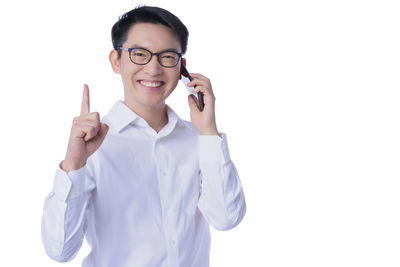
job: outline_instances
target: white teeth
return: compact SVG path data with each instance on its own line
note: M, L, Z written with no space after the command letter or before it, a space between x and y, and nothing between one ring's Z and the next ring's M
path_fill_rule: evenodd
M141 84L148 87L158 87L163 83L161 82L150 82L140 81Z

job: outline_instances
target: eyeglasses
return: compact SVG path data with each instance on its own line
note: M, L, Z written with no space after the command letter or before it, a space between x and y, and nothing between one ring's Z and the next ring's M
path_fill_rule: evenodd
M140 65L144 65L150 62L152 58L153 55L156 55L159 62L161 66L168 68L170 68L174 67L178 64L179 60L182 56L182 54L174 51L168 50L157 53L153 53L150 51L144 48L129 48L119 47L118 50L125 50L129 52L129 56L131 61L136 64Z

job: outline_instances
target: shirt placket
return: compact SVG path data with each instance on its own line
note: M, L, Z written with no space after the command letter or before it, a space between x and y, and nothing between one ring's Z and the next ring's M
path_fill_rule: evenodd
M173 226L174 224L174 217L172 213L173 211L170 202L167 198L167 190L168 186L167 184L171 174L167 165L167 161L164 157L162 151L162 143L160 138L156 138L153 143L153 152L156 164L157 172L157 177L159 186L160 200L162 215L162 226L166 243L167 253L167 267L175 267L179 266L178 257L178 250L177 235L175 230Z

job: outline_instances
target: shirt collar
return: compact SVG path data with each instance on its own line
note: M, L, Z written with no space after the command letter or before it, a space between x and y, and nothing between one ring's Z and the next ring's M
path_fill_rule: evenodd
M166 104L167 113L169 121L177 121L177 124L181 125L190 129L191 128L188 122L187 122L179 117L175 112L170 106Z
M115 131L119 133L130 124L134 125L135 124L141 126L148 126L146 122L132 110L126 106L124 102L119 99L112 107L109 112L106 116L106 120L111 124ZM175 126L175 124L184 126L185 127L191 128L188 122L183 120L176 114L172 108L166 105L168 120L168 124Z

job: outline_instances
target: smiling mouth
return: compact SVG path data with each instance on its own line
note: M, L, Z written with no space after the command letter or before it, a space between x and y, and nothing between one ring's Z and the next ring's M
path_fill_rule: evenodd
M139 83L144 86L153 88L157 88L162 86L166 83L162 81L150 81L138 80Z

